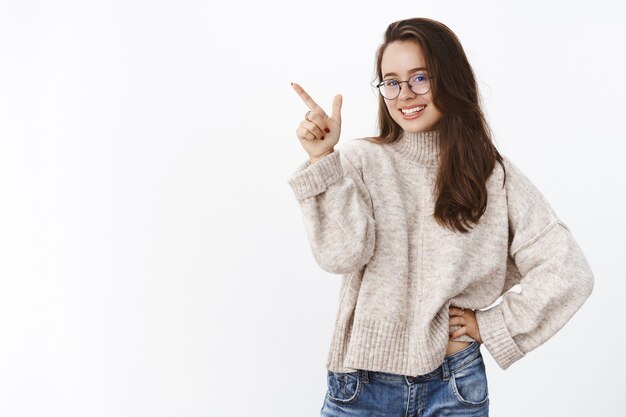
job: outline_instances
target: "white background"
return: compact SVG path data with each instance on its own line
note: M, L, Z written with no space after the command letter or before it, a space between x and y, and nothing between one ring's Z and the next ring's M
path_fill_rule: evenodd
M626 357L624 353L624 242L625 72L626 8L624 2L479 2L453 1L339 2L227 2L218 6L208 1L1 1L0 11L0 416L318 416L326 389L326 362L341 276L326 273L314 264L296 200L286 180L306 156L294 133L307 108L289 85L298 81L328 112L335 93L344 94L342 141L375 134L377 98L369 85L374 75L374 53L389 22L421 15L442 21L458 35L475 70L497 148L512 159L546 196L588 257L596 278L593 295L559 333L503 372L484 348L493 416L623 416Z

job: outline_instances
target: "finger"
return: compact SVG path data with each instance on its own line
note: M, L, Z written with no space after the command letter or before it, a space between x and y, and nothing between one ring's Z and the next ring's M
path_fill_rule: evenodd
M311 121L305 120L301 122L301 126L302 126L312 133L316 138L320 138L320 139L325 136L325 135L317 124Z
M316 139L314 134L313 134L305 128L301 126L296 130L296 134L300 139L310 141L310 140L314 140Z
M309 121L313 122L319 129L325 131L326 133L330 133L329 124L329 120L325 113L319 108L314 111L311 111L307 117Z
M449 324L450 326L457 325L462 325L462 326L467 324L465 318L458 316L456 316L449 320Z
M340 122L341 120L341 110L343 97L339 94L334 97L332 108L332 118Z
M309 109L313 110L319 107L319 106L310 96L303 88L296 83L292 83L292 85L293 89L297 92Z
M464 327L462 327L453 332L449 333L451 339L452 338L456 338L466 334L466 328Z
M449 309L450 315L459 316L461 315L462 311L460 308L454 307L450 307Z

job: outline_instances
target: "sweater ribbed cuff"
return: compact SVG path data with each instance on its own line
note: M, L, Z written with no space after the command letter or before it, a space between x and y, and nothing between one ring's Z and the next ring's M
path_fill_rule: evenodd
M298 200L314 196L326 190L327 187L342 178L344 174L340 159L339 150L335 149L333 152L314 163L307 161L300 165L294 174L288 179L288 183L292 188L295 195Z
M523 357L525 355L518 347L508 331L506 327L500 304L490 309L484 311L480 310L475 310L476 320L478 325L481 338L488 351L500 367L505 370L512 364Z

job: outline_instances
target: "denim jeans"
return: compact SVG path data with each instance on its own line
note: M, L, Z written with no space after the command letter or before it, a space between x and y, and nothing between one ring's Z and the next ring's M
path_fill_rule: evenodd
M479 342L473 341L466 347L446 357L438 368L429 373L415 376L408 376L360 369L350 373L340 373L327 370L327 391L321 411L321 417L366 417L419 417L457 416L488 417L489 403L487 377Z

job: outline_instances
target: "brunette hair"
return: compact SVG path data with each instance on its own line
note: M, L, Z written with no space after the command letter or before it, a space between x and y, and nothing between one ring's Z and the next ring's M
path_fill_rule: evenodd
M439 122L440 142L439 168L435 186L436 200L434 218L442 226L465 233L469 232L469 222L477 223L486 210L488 194L485 184L497 160L505 171L502 157L492 142L491 132L481 108L475 75L458 38L446 25L428 18L412 18L392 23L387 27L384 38L376 53L376 82L382 82L381 65L383 54L390 43L396 41L413 41L420 45L429 74L433 103L443 115ZM402 133L402 129L393 119L389 113L383 97L379 94L378 127L380 136L367 139L376 143L389 143L398 139Z

